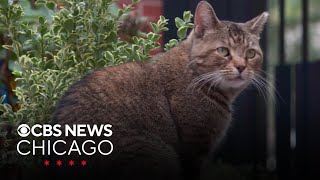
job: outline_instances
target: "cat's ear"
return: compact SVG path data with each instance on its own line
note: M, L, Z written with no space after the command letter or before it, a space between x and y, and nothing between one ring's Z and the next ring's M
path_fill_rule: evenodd
M220 23L220 22L216 16L214 11L212 7L209 3L205 1L202 1L198 3L195 14L194 23L194 30L195 34L197 37L201 37L205 34L206 30L211 29L219 25Z
M268 19L269 14L267 12L263 12L262 14L245 23L245 24L251 33L256 35L260 35L260 34L263 30L264 26Z

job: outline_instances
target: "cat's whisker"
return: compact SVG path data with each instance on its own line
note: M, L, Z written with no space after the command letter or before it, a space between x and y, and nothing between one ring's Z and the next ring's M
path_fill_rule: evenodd
M266 94L270 95L271 99L272 98L275 102L276 100L273 94L271 93L269 88L258 79L255 77L253 78L257 85L262 89L262 93L266 93ZM264 97L265 102L266 101L266 97Z
M191 81L190 85L196 84L197 83L202 80L205 76L212 74L212 72L204 74L203 74L197 77Z
M256 76L261 82L263 84L267 87L269 87L268 90L269 88L269 93L273 95L271 91L271 90L275 92L278 97L284 102L285 102L278 91L277 90L274 86L273 84L268 81L262 76L260 74L256 74ZM277 100L276 97L275 99Z
M208 72L210 73L206 73L201 75L197 77L193 80L191 81L194 82L201 80L206 77L209 76L210 77L215 73L213 72Z
M231 72L233 70L229 69L221 69L223 70L219 70L219 72Z
M210 77L216 73L214 72L210 72L203 74L199 76L192 81L194 81L205 78L206 77Z
M254 87L256 87L259 92L263 97L265 101L267 100L266 97L266 95L264 91L260 86L260 84L258 80L253 76L249 76L251 77L251 82Z
M217 77L211 78L210 81L207 82L211 82L207 92L208 95L213 85L219 80L220 76Z
M193 92L195 88L199 83L205 79L202 75L201 77L199 77L195 79L192 81L191 82L188 86L186 90L189 91L190 89L192 93Z
M192 80L187 89L188 90L192 89L192 93L194 89L201 81L202 81L208 78L209 77L211 77L213 73L211 72L207 73L201 75L197 77L193 80Z
M214 80L213 81L208 89L207 95L208 94L209 94L210 91L213 86L214 91L216 87L223 79L222 75L221 75Z
M218 73L217 74L205 80L202 84L198 89L200 89L206 84L209 82L214 80L220 77L221 75L222 74Z
M274 80L275 80L275 77L273 76L261 69L259 69L258 72L261 73L261 74L255 74L259 77L258 78L262 80L268 84L269 87L270 85L272 89L273 88L275 91L276 89L271 82L270 82L265 79L266 78L261 75L262 74L263 74L264 75L268 77L269 79ZM277 91L276 93L280 96Z
M259 89L263 90L260 92L265 93L266 93L271 97L273 101L278 102L277 99L272 92L272 90L275 90L276 91L274 87L267 81L264 79L263 78L263 77L256 73L255 72L252 76L251 74L251 78L254 82L255 81L256 86L255 87L260 91ZM264 97L264 98L266 102L266 97ZM259 88L257 87L258 85L259 87Z
M198 89L199 90L206 84L216 78L217 77L210 77L212 78L208 78L203 81L202 82Z
M271 79L275 79L275 77L273 76L261 69L259 69L258 72L263 74L267 76L267 77Z
M220 80L221 78L222 80L222 76L221 75L214 80L212 82L209 88L209 90L213 87L214 89L216 85Z
M265 77L261 76L263 75L258 74L258 78L259 78L264 82L275 91L276 95L279 96L279 97L282 101L283 102L285 103L284 99L282 98L280 94L277 90L272 83L272 82L266 80ZM266 72L260 69L259 68L259 73L261 73L266 76L272 81L278 82L277 81L277 79L273 76Z
M220 75L221 77L221 73L215 72L208 72L210 73L206 73L199 76L192 80L188 87L187 86L187 91L189 91L193 92L196 87L200 87L196 89L200 90L203 86L209 82L214 80L218 78Z
M268 90L268 88L264 88L264 87L260 82L255 76L255 75L254 71L249 71L249 74L250 80L252 83L252 85L258 89L259 93L261 93L265 101L267 101L266 94L267 93L271 95L272 97L272 95Z

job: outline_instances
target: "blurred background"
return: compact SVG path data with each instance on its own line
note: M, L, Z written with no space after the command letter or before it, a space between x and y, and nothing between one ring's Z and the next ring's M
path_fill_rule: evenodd
M320 178L320 129L320 110L319 106L320 96L320 0L207 0L214 8L219 19L240 22L245 22L267 10L271 15L261 40L265 58L264 65L264 76L273 85L269 87L270 94L264 95L253 87L248 89L239 97L234 106L235 113L234 120L225 140L213 160L215 165L212 171L213 176L235 179L293 179ZM191 10L193 14L199 0L142 0L135 8L135 13L126 20L120 29L120 36L124 39L137 34L141 31L146 32L150 30L149 22L157 21L160 15L164 15L169 21L169 26L170 31L166 32L160 41L161 45L176 37L176 27L174 21L174 17L181 17L184 11ZM11 72L16 68L10 59L16 59L13 54L0 47L0 95L7 95L5 102L15 105L15 98L12 90L15 86L14 78ZM50 17L52 15L48 11L34 6L35 0L24 0L23 5L27 12L26 19L35 18L39 15ZM114 6L115 12L125 4L129 4L130 0L118 0ZM7 44L6 36L0 31L0 45ZM63 6L63 0L55 0L55 2ZM163 50L152 51L154 55Z

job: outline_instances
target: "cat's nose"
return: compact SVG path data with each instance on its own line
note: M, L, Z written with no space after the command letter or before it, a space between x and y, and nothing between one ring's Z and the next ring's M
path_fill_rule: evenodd
M237 67L236 65L236 68L239 72L240 75L245 69L247 67L243 65L238 65Z

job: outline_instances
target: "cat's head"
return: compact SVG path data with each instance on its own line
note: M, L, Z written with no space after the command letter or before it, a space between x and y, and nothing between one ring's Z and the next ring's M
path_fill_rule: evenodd
M263 55L259 43L260 35L268 18L268 13L265 12L258 16L244 23L237 23L226 21L220 21L217 17L211 5L205 1L201 1L198 5L196 10L194 22L194 28L188 38L192 40L192 44L190 68L198 75L197 82L202 84L206 83L213 88L218 88L222 90L241 90L256 79L253 78L258 74L262 65Z

